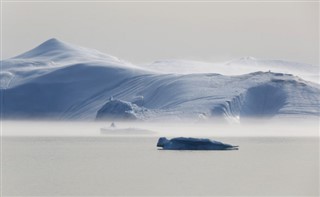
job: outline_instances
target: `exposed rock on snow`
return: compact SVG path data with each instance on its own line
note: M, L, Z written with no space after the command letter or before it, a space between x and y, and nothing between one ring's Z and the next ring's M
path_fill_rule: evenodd
M212 140L208 139L198 138L189 138L181 137L169 139L162 137L158 139L157 147L161 147L166 150L238 150L238 146L235 146Z

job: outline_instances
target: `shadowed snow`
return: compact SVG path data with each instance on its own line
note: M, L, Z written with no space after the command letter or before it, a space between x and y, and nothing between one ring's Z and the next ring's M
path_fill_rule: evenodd
M182 74L153 72L91 49L87 49L59 41L55 39L51 39L32 50L16 57L2 61L3 67L1 74L1 93L4 99L3 112L3 117L8 119L17 118L79 119L93 120L105 116L109 118L122 118L126 114L135 119L150 120L177 120L192 119L193 121L218 119L217 117L235 121L239 121L247 117L263 117L267 118L286 117L318 117L320 109L319 101L320 90L319 85L289 74L269 72L255 72L247 74L231 76L225 76L220 74L210 73ZM119 106L108 102L111 95L116 100L121 101ZM258 60L251 58L245 58L239 62L251 62ZM286 66L290 64L285 62L281 65L278 61L277 66ZM132 107L128 110L122 108L127 105ZM228 70L228 65L223 66ZM160 64L172 64L169 62ZM234 63L229 61L229 65Z

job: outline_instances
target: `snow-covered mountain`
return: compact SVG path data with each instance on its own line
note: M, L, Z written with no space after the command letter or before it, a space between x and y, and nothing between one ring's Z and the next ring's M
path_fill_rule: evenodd
M165 73L194 74L192 73L217 73L225 75L236 75L245 74L253 72L257 72L262 71L267 72L269 71L274 72L291 74L296 75L303 78L303 79L317 83L320 83L320 67L318 66L300 63L286 61L280 60L266 60L258 59L251 57L243 57L241 58L232 60L227 62L213 63L201 62L197 61L175 60L159 60L147 65L144 65L144 67L157 71Z
M227 70L236 62L234 61L222 64L218 68L223 68L228 76L215 73L201 73L185 74L163 70L159 73L154 65L149 68L140 67L97 51L76 46L54 39L50 39L37 47L21 55L2 61L1 80L1 93L3 97L3 118L9 119L22 118L75 119L85 119L90 120L107 118L111 119L122 118L149 120L167 119L174 120L186 119L201 120L205 119L210 120L223 118L234 121L239 121L247 117L263 117L267 118L286 117L319 117L320 111L320 87L318 83L309 82L291 74L287 66L298 67L295 63L276 61L270 61L274 67L288 69L285 73L273 71L277 69L269 69L265 72L260 71L238 75L228 74ZM174 67L177 62L167 61L160 61L154 64ZM186 63L188 67L193 67L198 65L194 61L192 66ZM178 62L181 67L186 61ZM264 60L263 65L270 63ZM241 66L238 59L236 65ZM242 64L246 65L247 60Z

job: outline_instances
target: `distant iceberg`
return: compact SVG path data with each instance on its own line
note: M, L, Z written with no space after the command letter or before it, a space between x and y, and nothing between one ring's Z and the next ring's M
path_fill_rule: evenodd
M169 139L162 137L158 139L157 147L161 147L165 150L238 150L238 146L228 145L230 144L225 144L221 142L203 138L191 138L181 137Z
M136 128L118 128L114 122L112 122L110 126L111 127L106 127L100 128L100 133L103 134L118 135L122 135L139 134L152 134L155 132L146 129Z
M146 135L144 134L150 135L154 134L154 132L150 130L138 128L115 128L111 127L107 128L108 127L102 127L104 128L100 128L100 134L115 135Z

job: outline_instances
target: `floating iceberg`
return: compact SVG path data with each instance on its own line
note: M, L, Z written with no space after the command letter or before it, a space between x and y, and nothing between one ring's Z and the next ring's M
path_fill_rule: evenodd
M238 150L238 146L235 146L212 140L208 139L200 138L188 138L182 137L174 138L170 139L170 140L164 137L162 137L158 139L157 147L161 147L166 150Z

